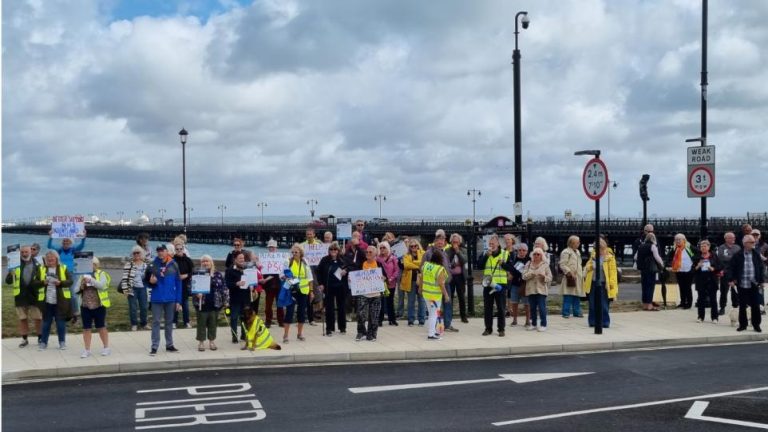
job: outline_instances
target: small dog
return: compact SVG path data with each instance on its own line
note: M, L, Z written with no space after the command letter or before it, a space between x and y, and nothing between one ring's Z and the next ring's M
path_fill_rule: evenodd
M734 327L738 325L739 321L739 309L737 308L733 308L729 313L730 322L732 327ZM750 307L746 309L747 316L747 320L750 321L751 319L751 312Z

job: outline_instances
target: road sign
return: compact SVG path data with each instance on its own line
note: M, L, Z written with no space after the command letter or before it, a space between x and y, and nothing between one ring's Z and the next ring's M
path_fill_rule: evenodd
M708 146L695 146L687 148L687 197L692 198L715 197L715 146L710 145Z
M688 197L692 197L696 198L701 197L714 197L714 165L700 165L698 166L689 166L688 173Z
M608 173L607 168L602 159L594 158L587 162L583 172L583 176L582 180L585 193L589 199L598 200L604 195L607 189L608 179Z

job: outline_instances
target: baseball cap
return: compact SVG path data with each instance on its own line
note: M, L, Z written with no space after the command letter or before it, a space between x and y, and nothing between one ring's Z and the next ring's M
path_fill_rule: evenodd
M164 250L166 251L168 250L165 244L161 244L156 247L156 251Z

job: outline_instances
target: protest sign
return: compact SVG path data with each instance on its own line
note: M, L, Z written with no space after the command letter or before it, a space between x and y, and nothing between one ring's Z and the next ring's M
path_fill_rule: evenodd
M395 255L397 258L401 258L407 253L408 249L407 245L402 241L401 241L391 245L391 253Z
M51 238L85 238L85 222L83 216L53 216L52 219L51 231L52 229Z
M21 263L20 258L20 244L11 245L7 246L7 265L9 270L14 269L20 267Z
M209 272L204 270L200 270L194 272L191 277L191 294L210 294L210 289L211 277Z
M328 244L320 243L316 244L303 244L304 253L304 257L307 262L310 266L317 266L322 258L328 254Z
M93 252L89 251L83 251L79 252L74 252L74 269L72 270L73 274L88 274L93 273Z
M286 253L279 253L262 253L258 255L260 263L262 267L261 272L265 275L282 274L285 262L290 258L290 254Z
M376 268L374 269L353 271L349 273L349 284L351 292L353 296L383 292L385 289L381 268Z
M337 218L336 227L336 232L337 230L336 236L338 240L347 240L351 239L352 225L351 218Z
M241 280L246 282L246 284L243 288L242 286L241 289L246 289L249 287L254 286L258 284L258 270L255 268L245 268Z

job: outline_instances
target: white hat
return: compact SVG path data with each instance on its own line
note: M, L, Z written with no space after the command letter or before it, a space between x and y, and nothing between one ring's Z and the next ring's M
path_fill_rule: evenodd
M267 243L267 247L278 247L276 240L272 239L270 239Z

